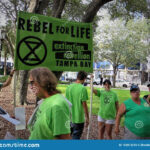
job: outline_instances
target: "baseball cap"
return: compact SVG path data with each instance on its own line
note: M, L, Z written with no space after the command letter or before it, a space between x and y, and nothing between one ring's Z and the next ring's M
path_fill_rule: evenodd
M139 85L132 85L130 88L130 92L135 91L136 91L140 90L138 86Z

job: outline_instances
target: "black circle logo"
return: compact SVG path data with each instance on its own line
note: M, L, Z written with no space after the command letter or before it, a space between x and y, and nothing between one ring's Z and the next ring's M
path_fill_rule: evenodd
M30 36L23 38L19 43L17 47L17 54L21 62L27 65L32 66L38 65L42 63L45 59L47 55L47 49L45 43L39 38L33 36Z
M104 102L105 104L109 104L110 102L110 97L106 96L104 98Z

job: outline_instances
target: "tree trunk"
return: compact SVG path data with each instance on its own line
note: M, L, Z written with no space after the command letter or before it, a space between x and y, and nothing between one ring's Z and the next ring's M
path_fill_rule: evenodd
M61 18L61 15L65 6L66 2L66 0L53 0L53 1L52 16L57 18ZM61 71L53 71L53 72L57 78L59 80L63 72Z
M142 70L141 73L141 85L143 85L147 80L146 79L148 75L147 75L145 71Z
M113 65L113 86L115 89L116 85L116 80L117 70L117 66L115 65Z
M20 80L22 84L20 84L20 101L21 105L25 105L24 104L25 101L28 105L27 101L27 97L26 99L27 94L28 84L28 71L20 71Z
M14 51L15 47L13 46L12 42L7 34L5 36L7 44L8 44L8 49L10 53L13 60L14 60Z
M24 70L21 71L20 70L17 76L18 80L17 78L16 93L16 104L20 103L19 102L23 105L25 104L23 103L27 101L27 92L28 86L27 82L28 78L28 71ZM35 9L37 5L37 0L31 0L30 3L30 5L28 11L30 12L34 12Z
M65 6L66 2L66 0L53 0L54 5L53 3L52 14L52 16L57 18L61 18L61 15Z
M7 51L5 49L4 54L4 76L6 76L7 72Z
M0 39L0 66L1 64L1 58L2 46L2 41Z
M85 22L90 23L88 22L93 22L94 18L101 7L105 4L111 1L114 1L112 0L93 0L89 5L84 16L83 15L82 21Z

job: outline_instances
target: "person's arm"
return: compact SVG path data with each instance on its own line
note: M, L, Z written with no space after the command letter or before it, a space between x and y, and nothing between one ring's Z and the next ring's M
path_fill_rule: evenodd
M97 94L97 90L95 89L93 89L93 92L96 96ZM93 74L92 73L91 78L94 78Z
M82 104L84 109L86 121L85 124L86 128L89 124L89 116L88 109L86 101L82 102Z
M96 96L100 97L101 95L101 91L99 89L95 90L97 89L93 89L93 92Z
M119 102L117 101L115 102L116 110L116 115L118 113L119 107Z
M97 90L95 89L93 89L93 92L96 96L97 94Z
M62 140L67 139L65 140L71 139L71 138L70 134L64 134L56 136L56 139L64 139Z
M126 112L126 108L124 103L123 102L119 108L116 119L115 127L115 131L116 135L118 135L120 131L119 132L119 127L121 118L125 113Z
M84 110L85 116L85 120L86 118L85 123L86 128L87 127L89 123L89 118L88 109L86 101L88 100L88 93L86 88L84 87L82 90L81 104L82 104Z
M115 94L115 101L116 113L117 115L119 108L119 102L117 94Z
M8 87L6 86L10 85L13 75L15 71L16 70L12 70L9 77L6 82L4 82L2 87L0 88Z
M70 118L69 105L67 109L67 107L62 107L58 105L56 105L52 107L52 111L51 116L52 114L51 119L52 117L51 126L51 127L53 135L56 139L70 139L70 132L71 134L70 127ZM49 112L48 113L49 115Z
M148 104L150 105L150 95L148 95L147 99L146 99Z

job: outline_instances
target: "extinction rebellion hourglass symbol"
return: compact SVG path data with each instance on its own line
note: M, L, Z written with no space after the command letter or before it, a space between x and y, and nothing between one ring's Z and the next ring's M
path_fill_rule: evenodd
M19 58L22 62L23 63L30 66L33 66L41 64L45 59L47 55L47 49L45 43L39 38L33 36L29 36L24 38L19 42L19 43L17 47L17 54Z

